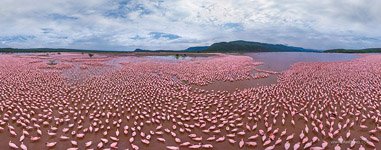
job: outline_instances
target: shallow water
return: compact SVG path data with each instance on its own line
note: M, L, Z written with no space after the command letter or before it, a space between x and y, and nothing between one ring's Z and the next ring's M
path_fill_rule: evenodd
M348 61L360 56L356 54L347 54L325 53L317 53L295 52L263 52L261 53L246 53L241 55L252 57L254 62L263 62L263 64L256 67L257 68L263 70L279 72L283 72L290 68L293 64L301 62L325 62ZM265 78L245 80L231 82L217 81L213 83L203 86L192 86L197 89L197 88L205 90L224 91L233 92L237 90L241 90L245 89L258 87L263 86L269 86L277 83L278 75L272 74L269 77ZM253 74L257 73L254 70Z
M348 54L326 53L321 53L301 52L265 52L261 53L246 53L242 55L252 57L255 61L259 61L265 63L257 68L268 70L280 72L289 69L291 65L292 65L299 62L328 62L343 61L347 61L358 57L358 55L356 54Z

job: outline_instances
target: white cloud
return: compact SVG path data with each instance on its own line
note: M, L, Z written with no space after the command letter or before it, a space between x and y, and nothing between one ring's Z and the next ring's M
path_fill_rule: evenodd
M381 1L375 0L241 0L171 0L167 1L153 0L121 0L117 1L105 0L86 0L78 1L72 0L64 1L54 0L50 1L40 0L1 0L0 5L0 35L1 47L54 47L77 48L132 50L136 48L159 49L183 49L189 46L206 45L216 42L242 39L246 40L293 45L319 49L336 48L348 48L381 47L381 30L378 26L381 22ZM154 32L181 37L176 39L166 38L155 38L149 35ZM25 38L27 40L17 40L17 37Z

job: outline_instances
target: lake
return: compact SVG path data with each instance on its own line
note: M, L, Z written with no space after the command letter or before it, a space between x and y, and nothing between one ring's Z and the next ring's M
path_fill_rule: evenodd
M280 72L286 71L288 69L294 64L300 62L326 62L347 61L351 60L360 56L357 54L350 54L328 53L323 53L301 52L264 52L260 53L245 53L240 55L252 57L255 62L263 62L263 64L256 67L256 68L264 70ZM203 86L191 86L194 88L198 88L206 90L214 90L227 91L232 92L238 89L240 90L262 86L268 86L277 83L277 79L278 75L270 75L269 77L265 78L245 80L231 82L217 81L213 83ZM253 75L257 73L256 71L253 71Z

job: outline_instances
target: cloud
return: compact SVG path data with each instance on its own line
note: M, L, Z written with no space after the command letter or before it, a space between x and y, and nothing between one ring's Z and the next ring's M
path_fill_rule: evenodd
M7 43L18 42L24 42L28 40L34 39L35 37L36 36L28 35L15 35L13 36L0 36L0 42L4 43L3 44Z
M50 14L46 17L49 17L49 19L56 20L76 20L79 18L75 17L69 16L61 14L53 13L54 14Z
M243 0L173 0L169 1L155 0L84 0L80 1L70 0L65 1L25 0L1 0L0 5L0 35L1 47L53 47L99 49L126 50L132 50L136 48L159 49L184 49L190 46L206 45L221 41L244 40L285 44L317 49L346 48L381 47L381 28L378 27L381 22L381 1L377 0Z
M226 23L223 25L223 29L237 31L243 31L244 30L242 25L239 23Z
M181 38L180 36L173 34L158 32L150 32L149 35L154 39L159 39L163 38L165 39L172 40Z

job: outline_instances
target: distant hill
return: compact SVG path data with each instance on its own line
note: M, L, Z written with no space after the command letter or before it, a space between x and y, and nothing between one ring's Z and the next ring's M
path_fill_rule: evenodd
M381 48L370 48L368 49L338 49L326 50L323 52L328 53L381 53Z
M124 53L127 51L117 51L99 50L92 50L74 49L62 49L44 48L34 48L26 49L8 48L0 48L0 52L5 53L40 53L57 52L75 52L92 53Z
M210 46L205 50L202 52L223 52L221 53L228 52L277 52L320 52L316 50L306 49L299 47L288 46L279 44L271 44L255 42L243 41L233 41L231 42L225 42L215 43Z
M149 50L137 49L133 52L196 52L217 53L230 53L243 52L241 53L248 52L322 52L316 50L306 49L299 47L288 46L279 44L271 44L255 42L243 41L233 41L231 42L225 42L215 43L210 46L202 46L190 47L184 50Z

